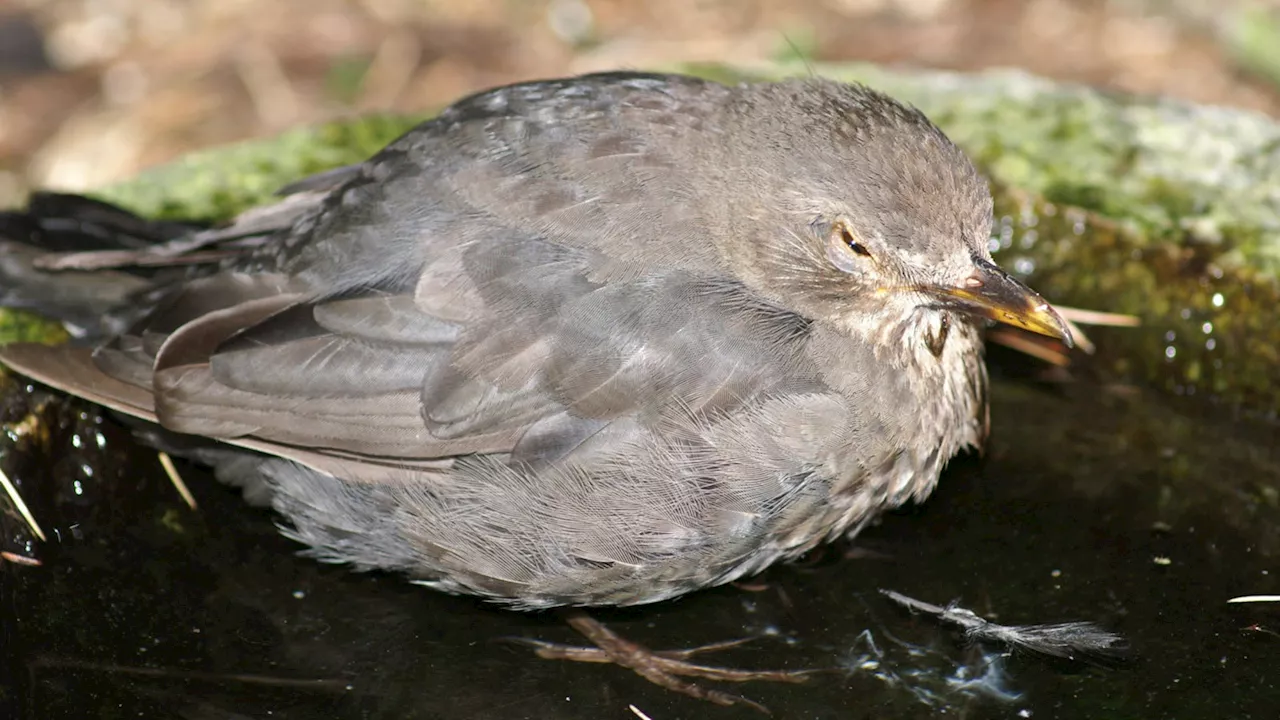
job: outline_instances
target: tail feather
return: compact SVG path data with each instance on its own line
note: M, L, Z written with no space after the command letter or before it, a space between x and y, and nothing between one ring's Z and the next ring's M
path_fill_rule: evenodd
M136 321L138 310L153 307L171 284L214 270L224 262L246 253L321 204L328 186L350 175L349 169L333 175L306 179L273 204L247 210L228 223L215 227L142 218L119 207L83 196L48 193L34 194L25 209L0 212L0 307L27 309L63 323L73 337L94 340L115 334Z
M63 323L74 337L93 337L102 333L100 320L113 309L126 305L132 297L163 278L161 272L149 270L115 270L91 273L69 273L49 272L41 267L42 260L53 254L71 252L136 251L192 232L196 226L143 219L123 209L82 196L43 193L32 196L26 209L0 212L0 306L30 310Z
M0 228L7 222L25 223L34 234L25 241L47 252L78 252L104 250L137 250L177 238L201 229L202 225L144 218L117 206L81 195L46 192L32 193L25 210L0 213Z
M106 313L127 303L132 296L149 288L151 281L139 276L117 271L106 271L94 273L51 273L37 268L36 262L46 254L35 247L11 240L0 227L0 307L30 310L54 320L62 322L72 336L78 338L94 337L101 334L101 320Z

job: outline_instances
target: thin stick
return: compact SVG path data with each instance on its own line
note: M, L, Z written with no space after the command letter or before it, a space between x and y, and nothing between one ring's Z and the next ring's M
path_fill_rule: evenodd
M1095 345L1081 328L1080 325L1115 327L1137 327L1141 325L1141 319L1133 315L1110 313L1063 306L1055 306L1055 308L1066 323L1071 331L1076 344L1081 350L1088 354L1093 354L1096 349Z
M1070 358L1063 353L1028 338L1018 333L993 330L987 334L991 341L1059 367L1064 367L1070 364Z
M0 558L13 563L28 566L37 567L42 565L41 561L37 559L21 555L7 551L0 551Z
M1055 308L1064 319L1085 325L1117 327L1137 327L1141 325L1141 320L1138 316L1103 312L1055 305Z
M2 485L17 509L33 533L43 542L47 540L45 535L21 497L3 470L0 470L0 485Z
M161 465L174 487L190 508L194 510L198 509L197 502L182 479L168 454L160 450L158 457Z

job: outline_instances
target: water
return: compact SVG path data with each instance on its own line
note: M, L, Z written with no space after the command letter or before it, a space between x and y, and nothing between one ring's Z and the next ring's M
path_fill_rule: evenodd
M891 514L849 546L837 546L806 563L774 569L743 587L720 588L649 608L597 613L617 631L656 648L680 647L751 635L761 639L706 660L745 668L831 668L805 685L750 684L732 688L768 706L777 718L1274 718L1280 697L1280 605L1227 605L1235 595L1279 592L1280 456L1274 426L1252 424L1197 405L1082 383L1053 387L1005 379L993 396L994 441L988 457L957 459L928 503ZM253 508L191 464L177 463L200 506L188 510L164 478L153 455L87 406L53 401L38 414L46 431L9 444L4 467L21 482L54 541L32 549L42 566L0 565L0 639L4 655L0 718L138 717L201 720L300 718L632 719L631 705L652 719L764 717L749 709L717 707L664 691L617 667L541 660L509 636L571 642L579 639L553 617L512 613L415 587L394 576L355 573L295 556L296 545L277 534L272 513ZM876 591L883 586L940 605L953 600L1006 625L1090 619L1127 637L1132 659L1111 669L1064 665L964 644L953 632L894 607ZM4 421L12 423L41 395L11 389Z

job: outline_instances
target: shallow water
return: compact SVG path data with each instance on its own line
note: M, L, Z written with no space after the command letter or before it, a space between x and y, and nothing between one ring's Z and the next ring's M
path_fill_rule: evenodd
M1226 605L1233 595L1280 592L1280 450L1273 446L1278 429L1119 390L1076 384L1054 387L1004 380L993 393L994 446L986 458L958 458L929 503L892 514L848 547L836 547L809 562L774 569L743 587L725 587L654 607L596 614L624 635L660 649L756 635L761 639L708 660L758 668L832 668L804 685L752 684L730 688L768 706L777 718L1274 718L1280 697L1280 605ZM297 545L277 534L272 513L253 508L191 464L177 463L200 506L187 510L149 452L87 406L56 401L37 414L45 431L3 441L5 469L17 480L54 541L29 549L42 566L0 565L1 718L139 717L202 720L256 718L635 718L630 704L652 719L764 717L748 709L718 707L668 693L617 667L539 660L507 636L574 642L577 636L552 617L516 614L411 586L396 576L354 573L296 556ZM876 592L885 587L940 605L953 600L1002 624L1092 620L1127 637L1132 659L1111 669L1059 665L966 644L930 619L903 613ZM22 418L41 394L16 390L0 415L9 424ZM5 526L9 552L23 551L12 517Z

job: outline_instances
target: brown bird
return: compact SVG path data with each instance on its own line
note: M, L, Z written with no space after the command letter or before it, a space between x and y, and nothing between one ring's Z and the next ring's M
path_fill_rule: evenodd
M983 443L987 430L986 378L979 327L991 318L1070 341L1065 323L1043 299L994 265L988 250L993 208L986 183L963 153L918 111L864 87L813 78L729 86L684 76L610 73L496 88L461 100L363 163L302 183L278 209L184 242L231 257L173 280L144 282L102 318L97 348L12 345L0 349L0 360L20 373L179 434L221 440L221 446L188 451L286 516L292 535L320 560L395 571L438 590L482 596L522 609L651 603L738 579L859 529L883 510L929 495L949 457ZM0 277L16 303L29 302L81 273L43 273L27 267Z

